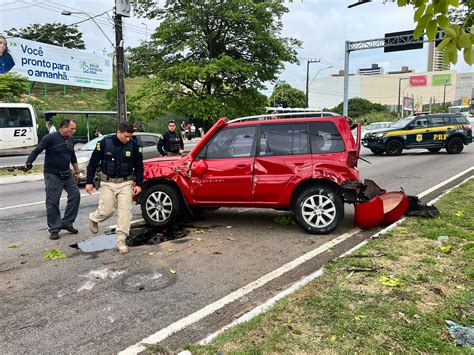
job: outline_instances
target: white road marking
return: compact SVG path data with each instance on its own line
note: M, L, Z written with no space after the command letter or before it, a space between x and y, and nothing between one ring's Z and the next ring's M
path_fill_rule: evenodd
M33 202L24 204L16 205L13 206L1 207L0 210L4 210L16 208L31 206L45 203L45 201L41 201L37 202ZM81 197L85 197L87 196L99 194L101 192L94 192L91 194L87 194L89 193L83 194L81 194ZM68 197L63 197L59 200L66 200L67 198Z
M324 271L324 267L308 275L296 282L291 286L273 297L261 305L246 313L236 320L216 331L200 341L199 344L204 345L209 344L212 340L225 331L228 330L237 325L250 320L269 309L277 301L288 295L293 293L313 280L322 275ZM389 226L371 236L371 239L375 239L401 224L407 217L404 217ZM349 250L337 257L338 260L349 255L364 246L370 241L364 240ZM467 181L474 178L474 176L470 176L455 186L445 191L439 196L429 202L428 205L432 205L441 198L455 188ZM433 191L433 188L419 194L418 199L428 194L430 190ZM445 181L446 184L463 174L462 173ZM472 168L465 170L464 173L469 172ZM443 184L436 185L440 188Z
M174 333L179 331L200 320L229 304L250 293L291 270L292 270L309 260L350 238L355 234L360 232L360 228L354 228L313 250L299 257L271 272L233 292L215 302L210 304L195 312L175 322L153 334L143 339L137 343L118 353L124 355L137 354L146 349L141 343L155 344L165 339Z
M340 243L358 233L361 229L355 228L344 234L288 263L253 282L209 305L175 322L120 352L119 355L126 355L137 354L146 349L141 343L152 344L156 344L164 339L211 314L232 302L260 287L272 280L295 268L305 262ZM324 267L298 281L282 292L230 324L225 326L201 341L200 344L206 344L219 334L235 325L248 320L265 311L278 300L292 293L312 280L322 275ZM419 194L419 199L462 175L474 169L473 166L443 182ZM366 244L368 240L364 240L342 255L348 255ZM375 234L373 237L377 236L401 223L405 218L398 221ZM436 200L450 191L450 189L437 198L427 204L431 204ZM469 177L454 188L473 177Z

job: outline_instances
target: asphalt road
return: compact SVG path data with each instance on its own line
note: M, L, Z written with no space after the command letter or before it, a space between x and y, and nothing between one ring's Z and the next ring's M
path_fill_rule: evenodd
M79 235L62 234L60 241L51 241L47 237L43 182L3 185L0 194L0 353L115 353L133 344L243 287L289 262L353 229L353 207L347 206L344 223L332 235L320 236L306 234L296 225L281 226L274 222L274 218L285 213L272 210L252 209L221 209L193 223L193 227L209 227L209 232L202 234L191 228L191 233L184 238L159 244L133 247L128 255L119 255L115 250L86 254L69 246L91 236L87 229L87 216L97 205L98 195L83 195L76 226L80 231ZM401 186L407 194L417 194L474 165L474 145L469 145L461 155L434 154L423 151L407 151L400 157L375 156L363 148L362 156L373 164L359 162L362 179L371 178L386 190L399 190ZM166 340L164 344L175 350L187 342L199 340L270 297L302 276L315 270L331 258L348 249L358 241L354 240L323 254L253 292L248 294ZM59 248L68 256L65 260L43 260L43 253L54 248ZM140 218L140 209L134 206L134 218ZM117 219L113 218L106 225L114 224Z

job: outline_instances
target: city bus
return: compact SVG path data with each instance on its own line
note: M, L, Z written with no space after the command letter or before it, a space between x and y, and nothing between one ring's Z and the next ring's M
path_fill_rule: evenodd
M38 143L37 129L38 129L36 114L34 109L30 104L18 103L0 103L0 151L18 148L26 148L36 146Z
M459 113L463 114L466 118L472 118L473 115L472 110L470 107L471 106L452 106L448 107L448 112L451 113Z

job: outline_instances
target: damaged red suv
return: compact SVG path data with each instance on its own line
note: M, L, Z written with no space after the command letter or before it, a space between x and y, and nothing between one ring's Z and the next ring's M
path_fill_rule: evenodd
M332 117L320 117L306 112L300 115L296 113L246 117L234 120L220 119L186 156L180 157L165 157L145 161L145 180L139 200L143 216L147 223L155 227L168 228L183 214L194 214L203 209L225 207L245 207L287 209L293 211L296 222L307 232L315 234L326 234L334 230L344 218L344 202L352 203L356 201L359 185L359 172L357 167L360 145L354 139L348 118L340 116ZM358 142L360 138L360 127L358 127Z

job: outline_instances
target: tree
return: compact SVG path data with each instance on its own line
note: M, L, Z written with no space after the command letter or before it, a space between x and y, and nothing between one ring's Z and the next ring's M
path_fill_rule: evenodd
M163 8L159 8L158 2L147 0L138 0L135 4L136 12L148 18L156 18L162 21L149 42L130 50L129 61L134 75L153 75L154 77L147 85L148 92L142 91L143 98L161 112L167 111L187 114L202 118L214 118L224 115L230 117L261 112L267 100L258 90L264 87L263 82L274 80L284 67L283 62L297 63L296 48L301 45L300 41L290 38L281 38L282 23L281 18L288 10L284 5L262 1L243 0L233 1L205 0L167 0Z
M271 96L269 97L268 102L268 106L273 106L276 104L281 104L284 108L289 107L305 107L305 93L301 90L292 87L286 83L282 83L284 84L279 84L275 87L273 92Z
M9 73L0 75L0 97L3 100L13 100L25 93L27 89L28 85L28 80L20 76L13 73Z
M427 36L430 40L434 40L439 27L443 30L445 34L444 38L436 49L443 52L444 62L456 64L458 60L458 50L463 50L464 61L469 64L473 64L474 56L474 28L473 24L474 12L474 0L464 0L461 5L459 0L397 0L397 4L401 7L409 5L413 5L415 9L414 19L417 24L414 33L414 38L419 38L425 31Z
M385 112L389 113L389 111L386 107L382 105L377 103L373 103L368 100L359 97L355 97L348 100L348 116L354 119L356 119L368 113L375 112ZM342 114L343 110L343 103L341 102L340 104L329 110L341 114Z
M18 29L14 28L6 31L6 35L14 37L18 37L43 43L70 48L81 49L85 49L85 45L82 37L82 33L77 29L77 25L72 26L58 23L47 23L43 25L39 24L33 24L23 28Z

